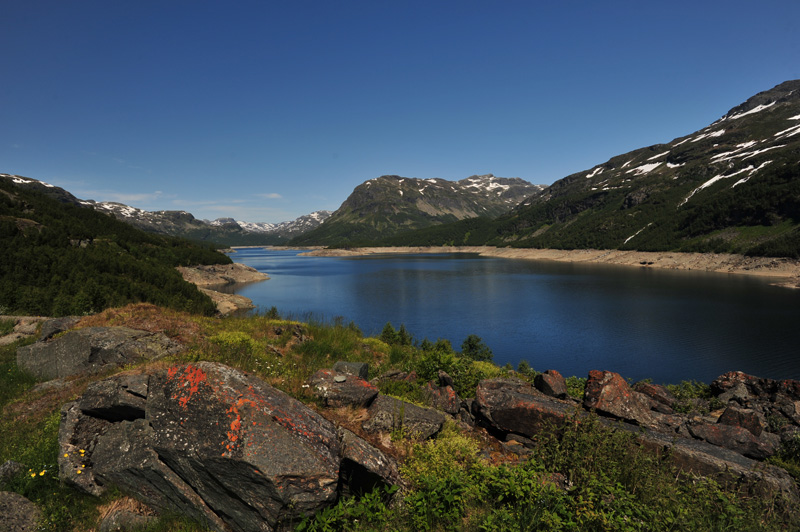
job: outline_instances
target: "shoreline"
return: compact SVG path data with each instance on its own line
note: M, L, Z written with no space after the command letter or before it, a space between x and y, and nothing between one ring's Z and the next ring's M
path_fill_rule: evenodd
M202 292L210 297L216 306L219 314L224 316L242 310L248 310L256 307L251 300L243 296L221 292L214 289L215 287L256 282L268 280L269 276L248 266L236 262L225 265L205 265L193 267L181 267L177 268L185 280L193 284Z
M299 254L303 256L363 256L376 254L477 253L479 256L531 260L542 260L562 262L600 264L656 268L663 269L750 275L771 278L774 285L790 288L800 288L800 260L787 258L767 257L750 257L742 255L709 253L655 252L585 249L571 250L523 248L499 248L488 246L433 246L429 247L372 247L345 249L320 249Z

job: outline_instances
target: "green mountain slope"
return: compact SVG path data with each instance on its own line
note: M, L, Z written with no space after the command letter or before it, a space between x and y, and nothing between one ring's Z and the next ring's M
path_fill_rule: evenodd
M133 302L149 302L178 309L207 314L213 313L215 308L210 299L184 280L174 267L182 265L229 263L228 257L211 249L182 240L143 232L111 217L84 206L68 192L27 178L0 173L0 264L0 313L55 315L83 314Z
M292 245L355 245L413 230L455 221L481 217L493 218L509 210L526 198L541 191L544 187L540 185L533 185L519 178L500 178L490 175L474 176L458 181L409 178L392 175L369 180L358 186L337 211L319 227L291 241Z
M593 168L563 178L507 214L477 227L457 225L384 241L395 245L460 243L547 248L586 248L731 252L749 254L798 257L800 253L800 79L784 83L749 99L706 128L668 143L640 149L615 157Z

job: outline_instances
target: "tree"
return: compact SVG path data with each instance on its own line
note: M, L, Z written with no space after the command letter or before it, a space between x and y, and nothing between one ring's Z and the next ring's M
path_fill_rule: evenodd
M380 336L380 340L387 344L392 345L397 344L399 339L398 332L394 328L390 322L387 322L382 331Z
M476 335L469 335L462 344L462 356L477 361L492 361L493 357L493 354L490 348L484 344L481 338Z

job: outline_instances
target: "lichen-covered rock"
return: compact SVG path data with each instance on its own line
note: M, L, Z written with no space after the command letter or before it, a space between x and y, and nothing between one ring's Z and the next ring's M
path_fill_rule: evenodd
M776 449L772 443L766 440L757 438L748 430L741 427L722 424L707 424L689 425L689 431L693 437L700 439L712 444L729 449L753 459L762 460L775 453Z
M108 367L117 367L146 360L154 360L179 351L181 346L161 333L153 333L121 327L91 327L70 331L63 335L48 341L41 341L17 349L17 365L40 379L47 380L89 373L98 373Z
M435 381L430 381L422 388L422 392L426 399L428 405L432 407L452 415L457 414L461 407L461 400L451 385L437 385L441 380Z
M534 380L534 385L536 389L549 396L561 399L566 399L568 395L565 378L557 370L548 370L543 373L537 374Z
M519 434L530 438L545 429L556 429L572 414L581 415L574 404L547 396L537 390L529 383L516 379L498 379L481 380L477 388L473 411L477 420L495 431Z
M728 406L718 419L718 423L744 428L751 432L757 438L762 434L764 427L761 420L755 411L747 409L743 409L732 406Z
M445 419L443 414L433 409L420 407L402 400L379 394L368 409L369 419L361 425L366 432L388 432L401 431L405 435L421 439L427 439L438 433L442 428Z
M375 399L379 392L376 386L357 376L328 369L318 370L310 379L309 383L315 395L323 401L326 406L335 407L345 406L366 407Z
M303 404L257 378L221 364L202 362L195 364L177 365L145 375L118 375L91 385L84 396L64 407L59 437L61 456L59 462L62 479L90 493L99 494L112 484L155 509L181 512L217 530L250 531L289 529L293 523L334 503L342 493L360 492L368 487L395 482L398 477L395 463L360 438L343 432Z
M585 408L596 411L601 414L610 416L640 425L649 426L655 425L655 421L650 411L650 403L648 398L631 389L625 380L618 374L613 372L592 370L589 374L585 389L583 403Z
M673 409L677 401L676 397L664 386L647 382L639 381L632 386L633 390L649 397L654 403L650 405L652 409L664 414L671 414L675 411Z

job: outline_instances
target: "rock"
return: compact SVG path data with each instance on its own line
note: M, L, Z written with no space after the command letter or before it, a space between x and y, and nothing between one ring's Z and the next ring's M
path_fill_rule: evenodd
M668 455L676 468L684 473L690 473L710 478L725 486L742 491L745 495L754 496L771 497L777 495L781 496L787 508L794 509L800 502L800 494L793 478L783 469L745 457L731 450L713 445L701 440L677 438L673 435L659 433L622 423L616 423L616 427L635 433L645 448L663 455Z
M345 480L341 495L345 496L365 494L380 486L386 486L401 483L397 465L392 459L347 429L340 428L339 433L341 444L341 478Z
M454 389L449 385L437 385L437 381L430 381L422 388L422 392L426 399L428 405L452 415L457 414L461 408L461 401Z
M583 403L585 408L594 410L601 414L632 422L638 425L652 426L656 423L650 412L650 403L648 398L630 388L625 380L618 374L613 372L592 370L589 374L584 395Z
M95 382L89 385L79 402L79 408L85 414L92 417L112 421L133 420L145 417L145 412L149 378L147 375L120 375L115 378Z
M77 402L71 402L64 405L61 410L61 418L58 436L60 450L58 455L59 475L60 480L87 493L98 496L106 492L107 486L95 479L94 471L91 465L91 457L100 437L111 427L112 423L108 421L84 415L81 411Z
M337 361L333 366L333 370L341 374L352 375L364 380L368 380L369 368L369 364L356 362Z
M69 317L64 317L45 320L42 324L39 340L44 341L48 340L57 334L68 330L74 327L80 321L80 317L73 316Z
M744 428L751 432L756 438L760 436L764 428L758 415L752 410L744 409L728 406L718 420L718 423Z
M441 413L433 409L420 407L393 397L378 395L371 405L368 410L369 419L361 425L366 432L390 432L401 431L404 435L419 439L426 439L432 437L440 431L444 423L445 418Z
M376 485L393 483L398 479L396 464L362 439L342 431L298 401L253 376L217 363L203 362L187 365L177 365L145 375L118 375L92 385L78 401L65 405L59 437L61 448L59 463L62 479L96 495L112 484L155 509L183 513L220 531L286 530L302 518L334 504L341 493L359 493Z
M341 374L333 370L318 370L310 379L309 383L315 395L323 401L326 406L335 407L347 406L368 407L379 393L378 387L356 376L347 374Z
M741 427L722 424L703 424L693 425L689 424L688 429L692 436L705 441L711 444L726 448L748 457L758 460L762 460L775 453L776 449L771 443L758 439L748 430Z
M451 386L449 387L454 387L454 381L452 377L448 374L442 370L438 370L437 374L439 386L442 387Z
M37 530L37 524L42 516L41 510L33 503L23 496L13 492L0 492L0 530L8 532L33 532Z
M672 414L674 406L677 401L676 397L664 386L647 382L639 381L632 386L633 390L647 396L659 405L663 405L667 411L662 411L665 409L660 409L654 405L654 409L665 414Z
M12 479L24 471L26 467L25 465L20 463L13 460L8 460L0 466L0 481Z
M537 374L534 380L534 385L536 389L549 396L561 399L566 399L568 395L565 378L556 370L548 370L543 373Z
M153 333L121 327L90 327L69 332L64 335L46 342L40 342L17 349L17 364L40 379L47 380L88 373L97 373L108 367L116 367L147 360L157 359L180 351L180 346L161 333Z
M581 415L574 404L547 396L537 390L530 384L518 379L497 379L482 380L477 387L476 396L473 406L476 421L497 432L518 434L530 438L534 437L541 430L554 429L561 425L572 414Z

